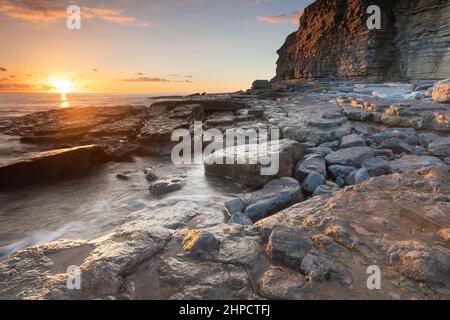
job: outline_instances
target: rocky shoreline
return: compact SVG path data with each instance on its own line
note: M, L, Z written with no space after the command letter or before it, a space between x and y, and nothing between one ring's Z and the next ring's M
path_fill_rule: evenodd
M132 215L132 219L100 238L93 240L61 240L20 251L0 262L0 297L7 299L334 299L450 299L450 103L448 82L419 81L412 84L379 84L348 82L280 82L274 85L259 80L250 91L219 95L202 95L156 101L150 106L64 109L38 113L0 121L0 134L21 136L21 142L36 145L42 150L0 167L0 188L5 191L82 174L95 174L95 168L108 161L130 161L137 155L169 155L174 144L170 139L173 131L182 128L192 131L194 121L202 121L205 129L231 130L260 129L281 131L280 174L262 179L258 166L205 164L205 172L255 188L253 192L245 192L222 204L226 219L200 228L190 222L204 211L181 201L157 212L145 209ZM185 186L184 175L160 177L150 168L145 171L151 193L156 196L181 189ZM376 264L382 271L382 290L368 290L366 268ZM66 286L68 265L80 265L82 283L81 290L69 290ZM127 180L127 176L118 173L118 178Z

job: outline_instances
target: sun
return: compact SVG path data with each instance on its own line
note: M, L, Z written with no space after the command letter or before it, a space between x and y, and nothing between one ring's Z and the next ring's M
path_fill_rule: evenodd
M61 78L51 78L50 81L52 86L57 92L62 94L71 93L75 88L73 84L69 79Z

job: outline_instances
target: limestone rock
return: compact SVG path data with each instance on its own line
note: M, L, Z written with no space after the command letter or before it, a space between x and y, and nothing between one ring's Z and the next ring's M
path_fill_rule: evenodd
M349 148L339 150L329 155L325 159L329 165L338 165L351 166L359 168L364 160L374 157L374 152L372 148L368 147L355 147Z
M433 89L432 97L434 101L436 101L442 103L450 103L450 79L448 79L437 82Z
M254 187L262 187L272 180L283 177L293 177L295 166L304 154L304 148L302 144L298 142L290 140L281 140L276 143L269 143L267 151L263 150L256 145L244 145L227 148L214 152L205 162L205 169L206 173L231 178L243 184ZM226 164L227 155L234 155L235 159L234 164ZM244 155L248 161L244 164L239 164L236 160ZM267 175L262 175L262 168L270 168L271 165L274 171L268 170Z
M89 171L105 161L105 154L101 147L93 145L62 149L35 153L24 158L18 162L13 163L0 167L0 188L5 188L26 186L32 183L42 182L61 179L85 174Z

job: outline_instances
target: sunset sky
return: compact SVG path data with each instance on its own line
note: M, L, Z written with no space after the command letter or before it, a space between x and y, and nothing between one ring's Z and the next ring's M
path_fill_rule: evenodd
M117 0L71 1L49 0L38 1L28 0L0 0L0 92L50 92L65 91L85 93L161 93L226 92L249 88L253 79L268 79L274 76L277 56L275 51L282 45L287 35L298 28L298 19L302 9L313 0ZM67 7L71 4L78 4L82 9L81 30L70 30L66 29Z

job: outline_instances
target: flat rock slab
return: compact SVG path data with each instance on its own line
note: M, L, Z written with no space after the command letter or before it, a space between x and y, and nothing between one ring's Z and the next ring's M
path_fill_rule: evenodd
M438 158L431 156L420 156L406 155L401 158L390 162L391 167L394 172L406 172L418 169L420 169L432 166L446 166L446 164Z
M88 145L79 147L53 150L49 151L36 153L29 156L20 161L1 167L0 168L0 188L18 187L25 186L31 183L42 182L50 180L56 180L68 177L84 174L90 169L100 164L105 161L105 154L101 147L94 145Z
M266 148L261 148L257 145L241 145L216 151L205 160L205 172L209 174L230 178L245 185L258 188L262 187L272 180L284 177L293 177L295 166L304 154L304 148L303 144L296 141L288 140L280 140L275 143L270 142ZM234 158L234 164L227 164L227 158ZM243 164L239 164L237 160L241 158L247 159ZM264 169L268 169L271 168L275 170L269 170L264 173ZM277 164L278 161L278 170L276 170Z

